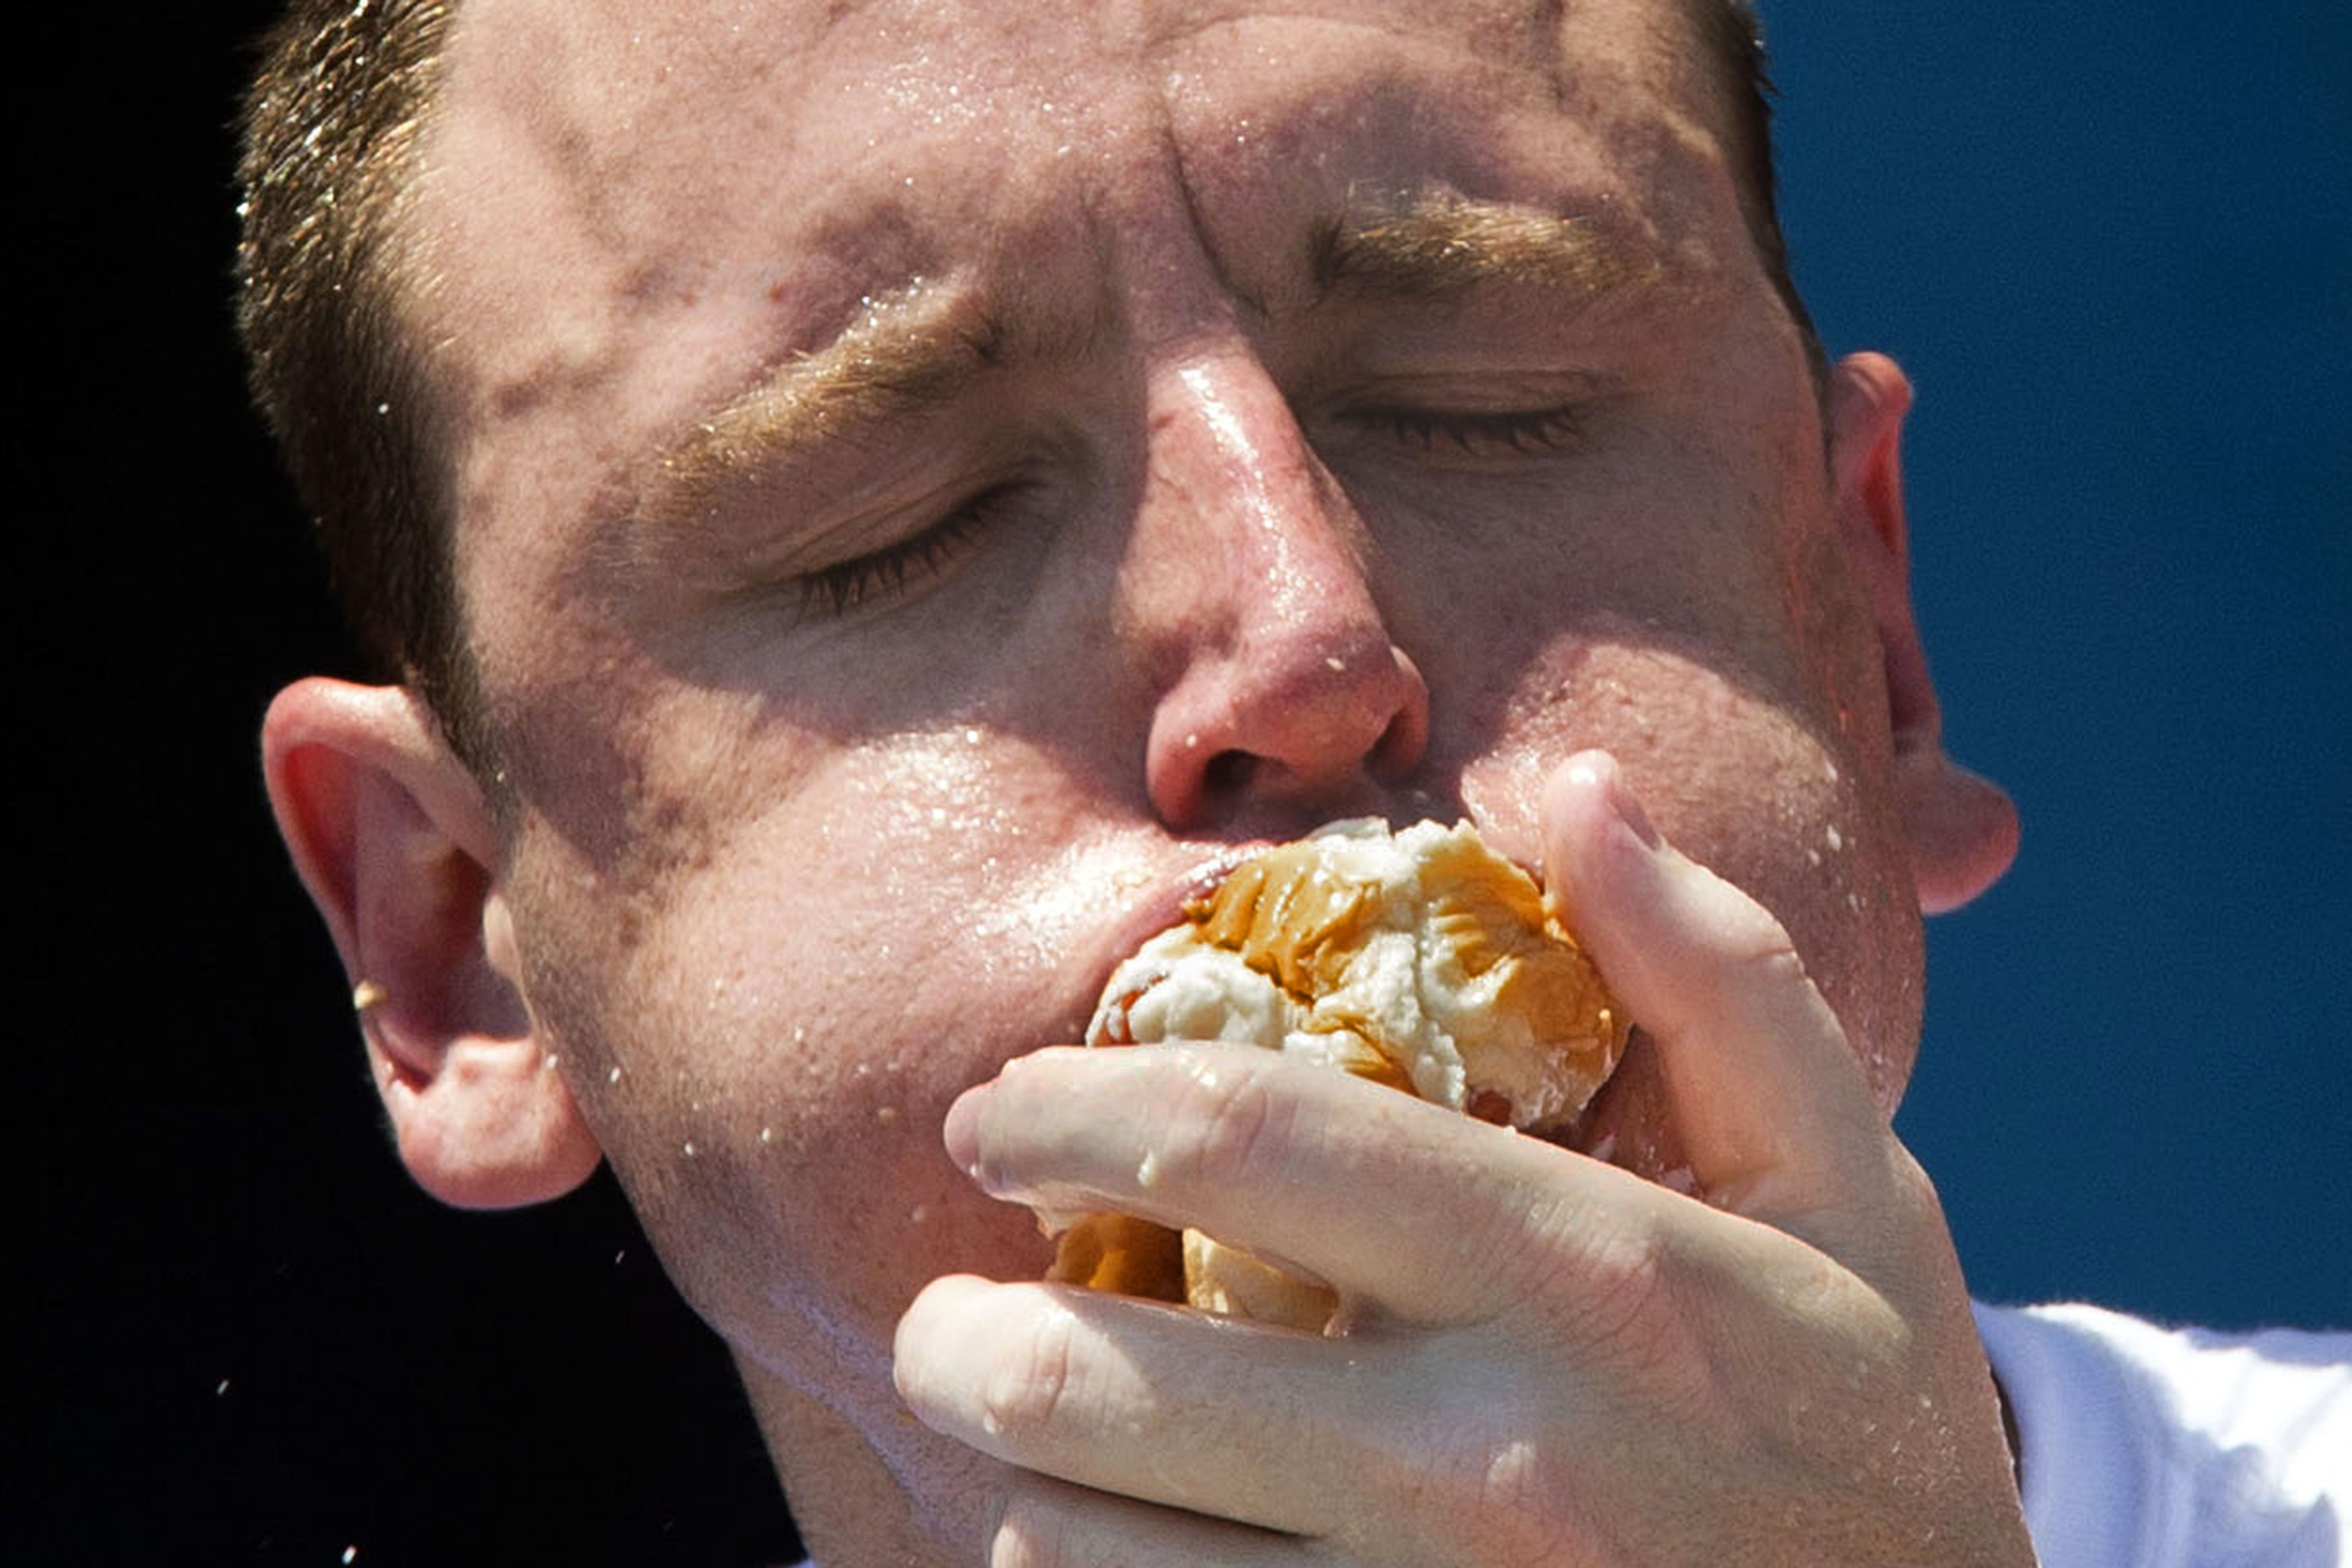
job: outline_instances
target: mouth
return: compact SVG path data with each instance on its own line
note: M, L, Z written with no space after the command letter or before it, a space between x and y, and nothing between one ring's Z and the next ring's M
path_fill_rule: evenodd
M1636 1023L1615 1070L1578 1119L1557 1142L1568 1149L1683 1192L1691 1190L1688 1161L1667 1111L1667 1090L1653 1038Z
M1272 839L1254 839L1224 845L1172 875L1148 882L1139 895L1127 901L1116 919L1101 924L1076 972L1084 984L1084 995L1072 999L1080 1011L1058 1019L1055 1026L1069 1041L1081 1039L1098 999L1115 970L1151 938L1182 921L1186 906L1210 894L1244 861L1271 846Z

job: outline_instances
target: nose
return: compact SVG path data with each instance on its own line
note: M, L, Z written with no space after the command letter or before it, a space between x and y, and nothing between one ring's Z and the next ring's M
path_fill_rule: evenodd
M1371 812L1381 791L1417 766L1428 740L1429 693L1419 669L1391 638L1370 581L1367 532L1334 476L1317 459L1285 398L1251 358L1241 354L1194 361L1153 386L1147 486L1128 576L1129 610L1140 617L1159 675L1146 753L1147 787L1157 814L1171 826L1190 829L1228 823L1274 808L1328 816Z

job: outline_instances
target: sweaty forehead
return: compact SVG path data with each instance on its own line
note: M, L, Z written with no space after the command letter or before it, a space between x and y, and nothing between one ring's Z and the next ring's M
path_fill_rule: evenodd
M961 77L979 82L1010 70L1042 82L1074 64L1094 79L1160 65L1191 43L1238 28L1270 29L1310 39L1318 33L1382 35L1511 67L1563 68L1559 41L1572 35L1593 55L1612 47L1611 31L1655 13L1672 14L1680 0L1037 0L1012 5L911 0L689 0L656 8L587 0L467 0L459 34L480 50L520 63L545 83L586 91L600 117L635 119L635 110L674 95L680 83L793 86L835 71L889 64L892 79L874 83L884 93L926 78ZM840 106L855 113L887 106L869 103Z
M1107 4L937 0L691 0L657 8L571 0L469 0L459 13L431 164L453 207L491 211L551 240L576 223L587 237L620 243L677 231L680 219L771 221L785 208L806 214L860 186L913 205L942 196L923 182L961 163L982 168L968 195L1001 205L1022 155L1082 161L1154 129L1205 151L1284 132L1267 114L1312 101L1326 130L1442 137L1449 117L1465 131L1492 97L1548 99L1592 124L1623 112L1655 44L1661 0L1110 0ZM560 194L572 212L530 211Z
M1070 235L1136 235L1181 205L1219 264L1274 269L1305 255L1298 229L1362 186L1394 180L1557 208L1619 203L1624 218L1669 230L1658 164L1698 139L1670 107L1677 77L1667 0L693 0L655 8L584 0L470 0L460 9L429 148L419 212L442 317L425 325L465 365L477 413L533 399L552 384L585 384L621 360L676 384L716 381L828 340L869 296L975 268L1055 287L1041 257L1070 250ZM1244 295L1270 279L1233 275Z

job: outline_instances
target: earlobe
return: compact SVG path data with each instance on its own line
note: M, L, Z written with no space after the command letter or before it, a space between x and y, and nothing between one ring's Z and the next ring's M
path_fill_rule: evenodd
M2016 854L2020 829L2013 803L1998 785L1956 763L1942 749L1940 706L1928 670L1910 595L1906 520L1900 468L1900 435L1912 388L1899 367L1881 354L1849 355L1835 367L1831 402L1832 479L1838 524L1847 551L1864 585L1883 655L1893 739L1893 783L1911 846L1914 874L1923 911L1934 914L1963 905L1986 889L2005 872Z
M497 835L476 780L444 743L430 716L408 690L312 679L291 685L273 703L264 725L264 773L274 812L300 878L325 919L352 983L362 1036L406 1166L425 1189L460 1207L506 1207L560 1196L593 1173L601 1152L534 1027L516 975L506 904L496 879Z

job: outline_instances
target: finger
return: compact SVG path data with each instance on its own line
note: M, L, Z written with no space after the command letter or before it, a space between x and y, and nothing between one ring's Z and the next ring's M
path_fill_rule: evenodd
M1765 1219L1786 1208L1808 1209L1843 1193L1859 1163L1881 1155L1891 1139L1835 1016L1808 977L1784 929L1748 895L1661 842L1606 752L1572 757L1550 779L1544 799L1548 879L1573 897L1578 931L1622 1001L1655 1044L1675 1125L1694 1173L1714 1202Z
M948 1150L993 1195L1025 1204L1053 1222L1103 1208L1200 1230L1339 1290L1343 1310L1425 1324L1482 1320L1536 1288L1559 1289L1559 1264L1580 1263L1595 1294L1606 1293L1638 1256L1644 1235L1671 1196L1616 1169L1358 1079L1251 1047L1170 1044L1121 1051L1045 1050L1011 1062L994 1083L968 1092L949 1113Z
M1302 1538L1145 1502L1025 1473L1013 1483L990 1536L988 1568L1200 1568L1204 1563L1228 1568L1297 1568L1330 1561L1318 1545Z
M1349 1352L1324 1340L1067 1287L998 1283L953 1275L928 1285L900 1321L894 1349L894 1378L910 1410L929 1427L1012 1465L1103 1491L1291 1533L1328 1535L1346 1523L1333 1499L1354 1494L1377 1459L1360 1439L1376 1429L1350 1408ZM1312 1386L1324 1388L1311 1430L1298 1404L1279 1392Z

